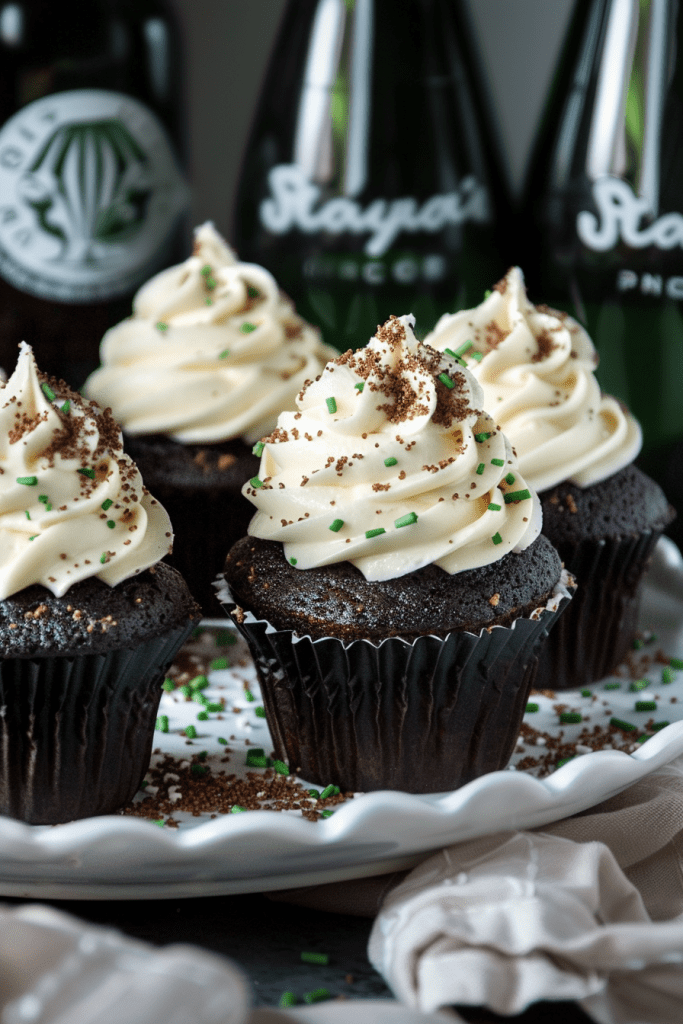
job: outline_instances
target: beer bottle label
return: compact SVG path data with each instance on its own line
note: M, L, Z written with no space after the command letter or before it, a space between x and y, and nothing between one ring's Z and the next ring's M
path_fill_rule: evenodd
M187 199L187 191L163 125L149 109L131 96L103 90L85 89L52 94L22 108L0 128L0 274L16 288L40 297L68 303L100 302L134 290L160 265L166 245Z

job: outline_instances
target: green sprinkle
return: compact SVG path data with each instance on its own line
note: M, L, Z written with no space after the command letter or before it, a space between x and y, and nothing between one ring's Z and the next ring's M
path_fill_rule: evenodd
M589 689L585 688L580 691L582 697L591 697L593 692Z
M90 479L95 479L95 471L90 467L81 467L76 471Z
M25 514L27 519L30 520L31 518L29 510L25 510Z
M475 441L479 443L483 442L487 440L492 436L491 432L483 432L474 435Z
M188 684L192 691L203 690L210 684L206 675L200 674L191 679Z
M294 993L290 991L286 991L281 994L278 1004L279 1008L285 1008L293 1006L297 1004L297 999Z
M642 743L646 742L648 738L649 738L647 734L644 734L639 737L638 737L636 742L641 743Z
M208 755L208 751L207 750L203 750L196 755L197 759L201 761L205 761Z
M497 532L491 538L494 545L497 545L502 543L502 538L499 532Z
M578 712L563 712L559 714L559 720L560 724L576 724L582 722L582 714Z
M197 713L197 720L204 721L208 720L209 716L206 710L203 710Z
M504 466L504 461L505 460L496 458L491 460L491 464L500 467Z
M335 397L328 397L326 400L327 409L330 414L333 414L337 412L337 405Z
M610 724L616 728L626 732L630 732L635 731L637 727L633 724L615 717L610 718Z
M210 276L212 272L212 269L210 265L205 265L201 270L200 272L202 276Z
M473 341L469 340L461 344L455 351L456 356L462 356L470 350L474 345Z
M669 667L665 667L662 671L661 678L661 682L666 685L673 683L675 676L673 670Z
M333 532L337 532L341 529L345 522L341 519L336 519L329 525L329 530Z
M252 752L247 754L246 763L247 767L256 767L263 768L267 767L267 759L265 755L257 755Z
M162 689L167 692L173 692L175 689L175 685L172 679L166 677L162 684Z
M379 527L365 531L365 535L366 539L371 539L382 534L386 532L384 528Z
M101 508L105 511L107 511L113 504L113 500L111 499L104 499L106 500L102 503Z
M206 710L211 713L217 713L222 711L224 707L222 703L218 702L207 702L206 705ZM203 700L207 699L200 695Z
M332 796L337 795L340 793L339 787L334 785L330 784L321 791L320 798L322 799L326 799Z
M222 745L227 745L228 740L223 737L217 737L217 742Z
M565 757L567 758L560 759L557 763L556 767L559 769L570 761L574 759L573 757Z
M303 999L305 1003L310 1004L325 1000L331 997L329 991L324 988L319 988L303 994Z
M70 400L67 399L62 405L60 408L63 413L68 413L70 409Z
M227 358L230 354L230 350L228 349L223 349L219 354L219 359L223 359Z
M484 473L485 469L485 465L484 463L480 463L477 467L476 472L477 475L481 475Z
M189 698L192 696L192 691L188 685L184 685L179 688L179 691L184 697Z
M211 290L215 289L217 282L211 277L207 277L205 283L207 289Z
M361 392L363 391L365 386L365 383L366 382L362 381L355 384L354 387L357 391Z
M291 565L294 566L297 564L297 559L292 557L291 556L289 560Z
M28 476L16 478L16 483L28 486L33 486L37 484L38 480L36 476Z
M397 459L394 457L389 457L384 460L384 466L389 467L393 466L397 464Z
M208 698L200 691L193 694L193 698L194 702L202 705L207 711L209 702Z
M156 322L156 327L159 331L163 332L167 330L169 325L163 322Z
M451 377L447 373L443 372L438 375L438 380L445 385L448 389L452 389L455 387L455 383Z
M156 825L157 826L162 827L166 824L163 818L160 819L152 820L152 824Z
M212 305L213 304L213 300L209 298L206 298L205 300L205 304L208 306Z
M493 292L489 289L490 290L486 290L484 294L484 298L487 299L492 293Z
M29 537L29 540L32 541L39 535L33 535Z
M108 556L106 551L105 550L100 557L100 563L102 564L106 564Z
M215 644L220 647L233 645L237 643L237 639L235 635L228 630L220 630L216 636Z
M197 776L201 776L206 775L209 771L208 766L201 764L195 763L191 765L191 771L192 775Z
M250 703L255 701L255 697L254 696L250 690L245 690L244 693L245 700Z
M156 718L156 729L164 733L169 733L169 721L168 716L162 715Z
M259 441L253 446L252 452L256 457L261 457L265 447L265 443L263 441Z
M500 504L494 503L489 503L488 507L487 505L487 510L496 511L500 511L502 507Z
M50 402L54 401L56 396L52 389L51 389L47 383L43 383L41 386L41 389L47 398Z
M657 704L653 699L648 701L635 701L635 711L641 712L652 711L657 711Z
M46 503L45 506L45 510L49 512L50 511L52 510L52 504L48 503Z
M210 664L210 669L215 671L225 669L229 667L228 659L225 657L220 657L213 660Z
M282 775L289 776L290 774L290 770L288 766L280 760L276 759L272 763L272 767L277 773Z
M300 956L301 962L311 964L328 966L330 958L328 953L310 952L301 952Z
M621 684L617 682L613 683L609 683L605 684L604 688L607 692L607 690L618 690L621 688Z
M640 638L634 638L632 645L633 649L637 650L641 650L644 645L644 640Z
M249 298L257 298L260 294L258 289L251 285L247 285L247 294Z
M504 493L504 497L505 503L508 504L532 498L530 492L528 489L517 491Z
M414 512L410 512L400 517L394 521L395 528L402 528L415 523L418 521L418 515Z
M249 322L245 322L240 325L240 333L250 334L257 329L257 325L253 323Z
M629 689L630 692L639 692L646 688L650 685L650 681L645 678L631 682Z
M196 729L194 725L188 725L184 730L186 737L192 739L197 737Z
M263 748L252 747L248 753L252 755L259 756L265 756L265 752Z
M483 354L480 352L476 351L472 353L472 357L475 361L480 362L483 358Z
M669 662L670 666L674 669L679 670L683 670L683 659L671 658Z
M321 794L319 790L313 789L311 789L307 791L309 797L316 799L319 799Z
M246 812L246 808L240 805L233 805L231 809L230 813L241 813Z
M534 702L529 702L526 704L525 713L535 713L539 711L539 704Z
M512 485L515 481L515 477L513 473L509 473L504 477L505 481L508 485Z
M106 524L108 528L113 529L115 528L116 524L114 520L108 520L107 519ZM45 507L49 510L49 505Z
M668 726L671 723L668 721L661 721L654 723L651 727L652 731L656 732Z
M256 717L262 718L266 718L266 712L262 706L257 706L254 710Z
M326 818L327 818L331 817L334 813L334 811L330 809L326 809L321 812L321 817Z
M193 640L198 638L205 632L205 628L197 626L192 630L191 637Z
M39 495L39 499L38 497L39 502L43 503L47 503L49 499L47 495Z
M256 476L252 478L251 477L250 482L251 486L255 489L259 489L263 487L263 483L258 476Z

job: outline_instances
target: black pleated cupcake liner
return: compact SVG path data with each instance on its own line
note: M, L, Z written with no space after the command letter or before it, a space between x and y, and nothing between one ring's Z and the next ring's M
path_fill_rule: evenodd
M216 616L219 611L212 582L225 564L226 554L233 544L247 533L247 528L255 509L239 492L171 487L154 485L153 493L169 514L174 532L173 554L166 560L182 574L192 595L202 606L204 616Z
M120 649L101 654L0 660L0 813L34 824L52 824L113 812L134 797L149 765L162 680L174 657L195 624L188 624L142 643L136 649Z
M393 789L412 793L452 790L485 773L505 767L513 751L523 717L540 646L569 601L568 578L565 574L547 604L508 627L495 625L478 633L454 632L443 638L427 634L410 642L394 636L376 644L368 640L314 639L277 628L245 611L239 610L226 583L219 587L218 597L249 645L256 667L276 756L306 781L358 791Z
M636 632L639 608L645 575L661 530L651 530L629 537L596 541L584 540L570 547L565 541L559 554L577 580L577 592L569 608L550 637L540 656L534 686L539 689L565 690L585 687L611 674L627 655Z

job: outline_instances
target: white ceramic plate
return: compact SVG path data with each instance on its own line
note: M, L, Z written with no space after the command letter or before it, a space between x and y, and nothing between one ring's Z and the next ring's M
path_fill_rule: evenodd
M683 671L671 671L662 683L662 662L653 661L636 674L650 683L634 692L631 676L616 677L592 687L595 699L568 690L556 700L534 696L538 708L524 719L535 732L513 757L513 765L529 754L542 754L554 737L576 738L580 730L616 718L636 726L633 734L624 733L622 745L634 753L613 749L581 754L543 778L530 771L512 770L491 773L451 793L419 795L383 791L358 796L337 807L329 818L312 823L295 812L256 811L210 815L173 814L179 828L161 827L134 816L106 816L54 827L26 825L6 818L0 819L0 895L40 898L156 898L264 891L372 875L415 864L427 853L453 842L505 829L536 827L577 812L607 798L683 753ZM180 758L207 750L207 764L218 771L227 748L217 738L229 739L230 761L223 770L246 775L245 753L255 746L271 750L266 722L255 713L260 701L252 669L237 647L228 648L234 667L210 673L211 688L204 691L210 701L226 699L226 713L198 720L199 705L180 698L179 692L163 695L160 713L168 716L168 733L157 733L159 749ZM660 541L643 603L641 626L658 634L637 656L650 656L658 651L683 659L683 559L674 544ZM671 722L643 743L629 743L653 720ZM561 702L564 710L581 713L581 724L561 724L556 705ZM635 711L635 700L655 699L657 711ZM180 732L193 723L199 735L190 741ZM245 682L257 699L245 700Z

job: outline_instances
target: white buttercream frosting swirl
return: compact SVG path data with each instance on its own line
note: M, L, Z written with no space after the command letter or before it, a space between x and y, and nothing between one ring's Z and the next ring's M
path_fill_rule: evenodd
M193 255L183 263L161 272L140 289L134 300L133 315L105 333L100 352L102 366L89 377L84 392L103 406L109 406L125 431L131 435L162 433L184 443L213 443L241 437L248 445L274 427L279 411L290 406L305 381L317 375L335 351L322 343L318 331L300 319L270 273L259 265L240 262L209 222L196 230Z
M285 557L301 570L342 561L353 562L369 581L399 577L433 562L451 574L489 564L510 552L525 549L540 533L540 503L520 474L508 441L486 413L481 412L482 391L470 373L452 359L415 340L412 316L391 317L364 349L346 353L326 365L321 377L307 385L297 399L298 411L282 413L275 431L263 443L259 476L246 484L243 493L258 507L248 529L251 536L283 542Z
M0 389L0 600L33 584L40 584L60 597L76 582L93 575L112 586L156 563L170 551L173 531L166 510L144 489L138 469L122 449L120 431L110 413L83 399L60 382L39 376L30 346L22 343L15 371Z
M543 491L567 479L584 488L607 478L634 460L642 445L640 425L616 398L602 394L594 373L599 359L587 332L570 316L543 306L534 306L527 298L522 271L514 266L477 308L444 315L424 341L441 351L450 350L464 361L483 387L484 405L507 435L515 449L523 475L536 490Z

